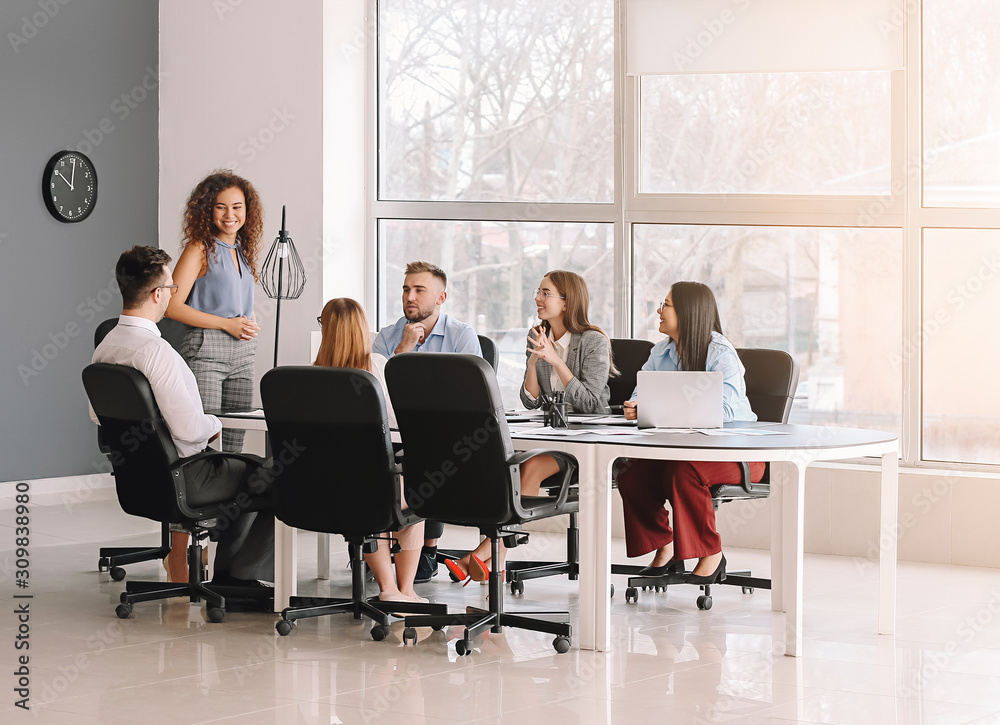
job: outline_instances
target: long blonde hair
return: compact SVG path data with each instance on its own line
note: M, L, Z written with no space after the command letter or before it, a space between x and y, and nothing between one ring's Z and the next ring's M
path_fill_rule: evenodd
M354 368L371 372L371 345L367 319L360 304L351 298L334 298L325 305L321 314L322 339L314 365L319 366Z

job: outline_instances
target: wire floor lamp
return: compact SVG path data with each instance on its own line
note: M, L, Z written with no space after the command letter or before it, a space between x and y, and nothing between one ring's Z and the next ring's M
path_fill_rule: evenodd
M277 301L275 324L274 367L278 365L278 348L280 321L280 308L282 299L298 299L302 293L306 280L304 268L293 242L286 229L285 205L282 209L282 222L278 237L274 241L263 264L261 275L261 282L265 293L268 297Z

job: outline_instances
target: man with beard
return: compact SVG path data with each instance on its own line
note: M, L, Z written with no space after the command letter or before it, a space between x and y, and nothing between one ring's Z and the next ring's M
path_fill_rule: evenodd
M441 307L447 299L446 285L447 279L445 272L435 265L417 260L406 265L402 299L404 316L390 327L382 328L373 343L372 351L388 358L395 354L406 352L449 352L482 355L481 349L477 335L471 326L441 313Z
M388 358L395 354L407 352L446 352L482 355L481 347L476 333L471 326L441 313L441 307L447 299L447 277L442 269L428 262L416 261L407 264L402 291L403 316L394 325L382 328L374 340L372 351ZM425 521L425 539L414 583L428 582L437 573L437 543L443 532L443 524L436 521Z

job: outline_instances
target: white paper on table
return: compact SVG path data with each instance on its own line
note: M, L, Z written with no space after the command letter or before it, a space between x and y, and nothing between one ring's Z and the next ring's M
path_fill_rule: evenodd
M553 428L549 426L542 427L524 431L519 431L523 434L532 435L561 436L574 436L592 433L592 431L563 428Z
M519 431L531 429L537 429L542 427L545 425L540 422L523 422L519 423L509 423L508 428L513 431Z
M715 428L713 429L700 429L696 431L704 435L715 436L740 436L747 435L751 436L774 435L782 435L787 433L777 431L755 428L737 428L723 429Z
M585 432L590 434L604 436L620 436L649 435L650 433L644 430L639 430L627 428L601 428L599 429L592 429Z

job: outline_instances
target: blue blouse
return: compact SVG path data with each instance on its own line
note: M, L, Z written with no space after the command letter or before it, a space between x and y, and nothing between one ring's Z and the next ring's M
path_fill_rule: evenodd
M737 421L757 421L756 414L752 411L746 393L744 376L745 369L734 347L723 335L713 331L706 360L706 371L712 372L719 371L723 373L723 418L724 422ZM675 341L669 337L653 346L647 361L642 367L642 371L674 371L682 369ZM637 399L637 390L630 396L633 401Z
M226 318L245 316L251 319L254 311L254 291L255 281L249 264L241 249L235 244L226 244L215 238L216 250L207 254L207 271L205 275L196 279L186 302L193 308L206 313ZM237 250L239 269L230 252L233 248Z

